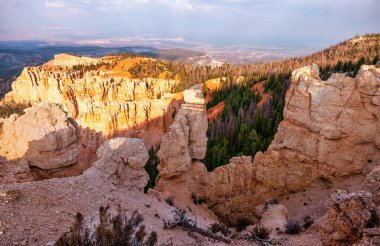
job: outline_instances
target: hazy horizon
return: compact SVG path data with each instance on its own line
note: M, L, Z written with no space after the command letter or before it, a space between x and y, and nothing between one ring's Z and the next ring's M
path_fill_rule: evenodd
M316 1L296 0L203 0L96 0L0 0L0 40L38 40L50 42L65 42L74 44L117 45L149 44L158 46L163 45L172 45L195 46L200 45L223 46L236 45L261 46L280 46L321 47L344 40L356 35L374 32L380 32L380 4L374 0L337 0L333 1L323 0Z

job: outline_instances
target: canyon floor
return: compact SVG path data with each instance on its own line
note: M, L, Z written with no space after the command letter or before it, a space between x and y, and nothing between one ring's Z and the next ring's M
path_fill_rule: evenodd
M156 231L159 245L287 245L379 245L380 239L380 93L380 65L362 65L354 78L343 73L336 73L326 80L321 79L319 66L314 64L297 69L292 72L285 98L284 119L280 122L273 140L266 151L250 156L239 155L229 159L228 163L209 170L204 162L209 141L207 134L210 119L218 118L226 105L222 102L206 111L206 103L211 95L198 84L179 93L169 93L177 89L178 79L158 79L140 80L132 77L131 63L138 68L141 64L156 65L161 63L148 58L120 58L115 57L95 58L60 55L42 67L25 68L22 74L14 83L12 92L5 96L5 102L30 103L23 113L10 115L0 121L0 245L54 245L59 237L70 230L77 213L83 214L85 225L93 232L99 223L100 208L110 206L111 215L121 210L130 216L136 211L142 215L148 233ZM265 80L250 88L262 96L256 112L263 112L272 98L265 92ZM144 194L144 189L153 178L146 168L150 158L157 158L155 185ZM309 226L298 227L294 236L289 228L290 222L298 221L301 226L307 216L313 223ZM218 221L230 226L231 234L209 230ZM154 143L145 139L160 142L160 148L154 157L147 149ZM255 231L262 226L267 229L268 239L259 239ZM216 90L220 85L221 79L208 81ZM150 134L154 128L157 134Z
M112 184L106 179L99 175L84 176L54 179L29 183L3 185L0 189L1 194L11 191L15 191L15 197L7 199L0 195L0 245L53 245L58 236L67 231L74 221L74 215L78 212L82 213L89 225L94 224L98 219L98 207L110 205L114 212L119 206L129 214L136 210L144 215L144 222L148 230L155 230L158 234L159 243L171 242L175 245L229 245L180 229L164 229L163 219L169 219L175 207L166 204L164 195L152 191L146 194L136 191L126 191ZM345 181L334 184L328 187L322 182L301 192L290 194L279 200L289 210L289 218L301 220L306 216L314 218L315 224L298 235L279 234L274 241L277 245L323 245L316 226L328 209L328 195L336 189L344 189L354 192L358 191L363 181L363 176L356 176ZM185 207L178 206L185 210L192 217L196 216L199 226L207 227L218 219L201 205L189 204ZM248 242L241 240L234 240L232 245L261 245L254 242ZM174 196L174 205L179 198Z

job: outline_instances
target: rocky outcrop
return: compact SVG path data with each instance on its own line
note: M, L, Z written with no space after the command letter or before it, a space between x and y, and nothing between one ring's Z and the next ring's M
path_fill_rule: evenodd
M292 74L292 82L287 92L284 113L284 120L280 123L277 134L268 149L265 153L258 152L255 157L233 157L228 164L220 167L209 173L202 163L190 164L188 155L186 155L184 168L176 173L177 166L174 161L163 170L167 173L174 173L178 175L190 169L182 178L178 178L175 182L185 182L190 191L205 199L208 206L216 214L225 221L235 223L237 218L245 216L252 217L256 206L262 203L267 199L298 191L314 183L322 177L328 177L332 181L352 175L366 173L380 163L380 148L379 144L380 122L380 69L373 66L362 66L355 79L343 74L334 74L326 81L320 80L318 67L314 64L295 70ZM174 146L178 141L167 135L166 141L170 142L169 146ZM178 159L182 152L178 151L174 154ZM186 146L187 139L182 145ZM164 152L170 151L168 147Z
M264 226L265 228L269 229L272 236L279 232L285 232L285 226L287 222L288 216L288 212L285 206L281 204L268 204L264 209L263 213L261 216L260 224Z
M378 227L376 228L367 228L363 230L363 238L358 245L368 245L373 246L380 245L380 228Z
M12 91L5 95L4 102L27 103L49 102L61 105L71 118L75 119L80 129L81 141L82 148L80 152L79 161L85 165L95 161L97 148L107 139L117 136L131 136L143 138L148 146L156 144L171 124L182 101L182 94L169 94L179 81L173 80L146 78L142 79L132 79L124 65L132 66L136 62L132 58L122 59L115 57L96 58L78 57L63 54L55 56L55 59L42 66L36 67L26 67L18 78L12 85Z
M373 202L374 202L376 206L380 206L380 167L376 168L372 171L372 172L368 174L363 184L362 189L364 191L371 193L372 195Z
M184 104L182 104L173 124L171 125L168 133L163 137L158 155L160 162L158 169L160 173L160 177L166 179L176 176L182 175L190 169L193 160L200 160L204 158L206 153L207 141L206 133L208 124L205 103L200 86L196 86L191 89L184 91Z
M144 144L143 140L134 138L126 138L120 137L105 141L97 151L98 159L93 165L93 167L86 171L84 175L91 175L94 169L99 170L107 175L111 179L114 184L122 184L129 190L137 190L142 191L147 184L149 177L148 173L145 171L144 167L148 159L148 152Z
M91 230L94 226L99 224L99 209L107 206L113 217L118 211L129 218L137 211L144 220L145 230L148 235L154 230L157 234L157 245L182 245L186 244L193 245L210 245L210 239L190 236L187 231L177 230L168 230L163 228L163 220L169 220L173 218L173 207L168 205L163 199L158 199L154 196L150 196L140 191L146 183L146 174L143 167L148 156L147 151L142 140L136 139L117 138L104 143L98 152L100 159L81 175L73 177L57 178L33 182L4 184L0 184L0 245L53 245L63 233L68 232L73 224L75 214L83 215L83 224ZM198 209L196 214L203 214L198 217L189 212L185 216L198 222L197 227L206 228L210 223L217 222L214 218Z
M54 56L54 59L46 63L46 65L53 66L64 66L71 67L77 65L82 65L86 66L91 65L95 65L101 62L101 59L94 58L90 57L81 57L68 54L58 54Z
M270 188L282 188L293 191L297 191L306 185L310 184L317 178L322 175L332 176L337 178L361 173L366 170L373 168L374 164L380 162L380 149L377 143L376 139L380 129L380 107L375 102L380 94L380 70L372 66L363 66L355 79L341 74L334 74L326 81L320 81L316 64L296 70L292 74L292 82L286 96L286 104L284 110L284 120L280 125L275 138L265 154L260 153L255 156L256 180Z
M313 65L295 70L292 74L292 82L287 92L284 113L284 119L279 126L278 131L273 141L265 153L258 152L254 158L241 157L232 159L231 164L215 169L206 179L205 188L199 187L203 195L208 197L217 214L226 215L236 211L241 211L247 214L252 214L253 210L252 205L256 205L271 197L280 195L293 191L298 191L314 182L321 177L339 178L368 171L380 162L380 150L377 139L380 131L380 104L376 102L380 96L380 69L370 66L362 66L356 78L352 78L341 74L334 74L326 81L320 80L318 67Z
M330 198L331 202L330 208L320 223L320 233L325 245L340 245L353 243L362 237L363 230L367 225L370 220L376 205L372 201L372 196L370 193L361 191L357 193L350 193L340 190L338 190L332 194Z
M19 116L15 114L4 120L1 131L0 146L0 154L8 159L19 159L20 165L24 164L32 168L36 168L45 171L61 169L76 165L78 162L79 149L80 145L78 127L69 119L67 115L60 106L49 104L39 104L39 105L26 109L24 114Z

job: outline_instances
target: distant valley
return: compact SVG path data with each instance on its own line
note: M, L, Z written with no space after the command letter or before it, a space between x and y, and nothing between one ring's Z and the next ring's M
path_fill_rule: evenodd
M35 41L25 41L21 42L13 41L4 41L0 43L0 98L10 90L11 83L21 72L24 67L38 66L52 59L56 54L65 53L81 56L86 56L101 57L109 54L122 53L136 54L166 60L175 61L179 61L199 66L208 66L215 67L220 66L224 63L235 64L242 64L273 61L303 55L315 51L311 48L296 49L291 47L279 47L245 46L211 47L201 45L182 48L170 48L169 46L164 48L157 48L149 45L139 46L131 46L113 47L103 46L56 44L50 44L45 42ZM171 47L176 47L179 45L175 45Z

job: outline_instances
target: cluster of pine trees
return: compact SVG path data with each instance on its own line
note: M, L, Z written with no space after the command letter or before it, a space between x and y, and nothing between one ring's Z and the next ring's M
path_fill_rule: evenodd
M266 85L269 85L266 91L272 90L276 92L272 99L263 104L260 109L257 105L261 99L260 95L253 92L252 87L256 82L246 83L228 87L224 86L218 91L214 93L213 100L208 103L208 108L221 101L225 101L225 106L220 117L209 124L208 133L208 143L205 161L208 170L212 170L228 162L230 158L241 155L254 156L257 151L262 151L266 150L272 140L278 125L282 119L283 103L288 81L284 81L278 82L277 76L271 76L267 81Z
M225 107L219 118L209 123L207 153L204 161L209 171L227 163L231 157L242 155L253 155L259 151L265 151L273 139L279 124L283 118L283 111L286 91L290 83L291 73L294 69L315 63L319 66L321 79L325 80L329 78L332 73L345 72L350 76L355 77L362 64L374 64L379 60L380 52L380 35L375 34L364 35L364 40L357 42L353 40L348 40L308 56L288 59L280 61L256 64L236 65L225 64L217 68L193 66L179 62L165 62L165 67L169 73L169 77L174 78L178 76L182 81L174 91L181 91L195 84L200 84L207 80L217 78L224 78L222 87L218 91L213 92L211 101L207 104L207 108L211 108L221 102L225 101ZM252 88L257 82L265 81L264 92L270 94L271 98L259 108L256 104L261 100L261 96L253 92ZM152 150L152 161L156 151ZM154 166L159 163L156 159ZM157 177L155 172L152 176Z
M363 64L375 64L379 61L380 45L380 35L367 35L368 41L360 43L346 41L310 56L269 63L245 65L242 74L239 69L231 70L237 72L229 75L233 80L232 84L226 83L217 91L213 93L212 100L208 103L207 108L211 108L224 100L225 106L220 117L209 123L208 138L209 138L205 161L208 171L227 163L231 157L242 155L254 156L257 151L265 151L273 139L279 124L283 118L283 111L286 91L290 83L291 71L296 68L316 63L320 68L320 75L323 80L327 79L334 73L346 73L354 78ZM252 92L252 86L261 81L265 81L264 92L271 94L271 99L258 108L257 104L260 100L260 96ZM237 78L241 75L245 76L245 81L237 83ZM252 67L256 67L250 74Z
M137 78L141 79L146 78L159 78L160 75L167 70L165 62L158 60L147 60L143 61L140 61L140 62L136 64L128 70L133 78Z

